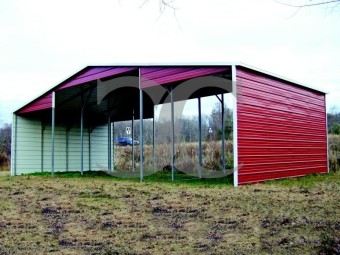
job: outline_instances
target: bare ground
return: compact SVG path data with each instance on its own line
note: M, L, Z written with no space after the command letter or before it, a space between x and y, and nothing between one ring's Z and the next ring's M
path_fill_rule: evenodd
M287 185L281 183L252 185L236 188L220 185L197 185L162 183L140 183L129 181L119 181L108 178L54 178L39 176L28 176L10 177L4 173L0 173L0 254L181 254L340 254L340 211L339 207L340 195L340 174L335 174L324 177L314 183Z

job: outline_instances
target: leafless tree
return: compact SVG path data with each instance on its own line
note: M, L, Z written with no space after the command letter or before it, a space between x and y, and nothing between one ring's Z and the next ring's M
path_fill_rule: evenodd
M333 5L332 8L336 7L340 4L340 0L321 0L317 1L311 0L305 1L289 1L291 2L283 1L275 1L281 4L297 8L301 8L308 7L324 5Z
M176 13L177 8L175 6L175 0L158 0L159 2L159 10L160 14L163 14L166 9L171 9L174 13L175 15ZM151 1L152 0L144 0L141 6L142 7Z

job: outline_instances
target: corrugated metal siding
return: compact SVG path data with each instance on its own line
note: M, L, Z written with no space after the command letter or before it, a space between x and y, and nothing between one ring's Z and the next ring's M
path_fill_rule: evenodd
M141 69L141 88L145 88L150 87L157 85L161 85L193 78L225 72L229 69L226 67L167 67L163 68L155 67L146 67Z
M41 166L41 125L40 121L33 120L17 116L17 129L16 146L17 144L16 153L16 173L19 174L35 172L40 172Z
M44 138L42 144L41 133L42 126L40 121L30 119L19 116L17 118L16 160L12 160L12 174L14 174L14 164L16 161L16 173L17 175L35 172L41 172L41 160L43 159L43 172L51 172L51 125L46 125L44 132ZM69 132L69 137L68 168L67 170L66 141L66 128L62 126L55 126L55 171L80 171L81 166L80 162L81 154L80 131L80 127L73 127ZM95 127L91 135L91 169L89 165L89 141L88 132L84 132L84 171L93 170L103 170L102 166L107 168L108 153L107 144L107 125ZM43 146L43 158L41 155L41 146ZM15 144L15 137L13 141ZM14 150L11 152L14 154Z
M277 80L261 74L237 67L237 90L238 146L239 178L239 184L248 183L280 178L301 176L311 173L327 173L327 136L325 128L326 122L325 95L320 93Z
M61 126L55 126L55 135L54 146L55 162L54 160L55 168L55 172L62 171L66 171L66 156L65 143L66 145L65 136L65 128ZM51 125L46 125L44 132L43 151L43 171L46 172L51 172L51 158L52 150L51 129Z
M90 67L87 69L82 73L72 78L64 83L55 90L60 90L74 86L87 82L93 81L99 79L116 75L132 71L138 69L135 67Z
M95 127L91 134L91 164L92 170L103 170L107 169L108 165L108 129L107 125L101 125L103 126L99 126Z
M32 102L25 107L21 109L18 113L21 114L29 112L41 110L48 109L52 107L52 93L48 93L42 97Z

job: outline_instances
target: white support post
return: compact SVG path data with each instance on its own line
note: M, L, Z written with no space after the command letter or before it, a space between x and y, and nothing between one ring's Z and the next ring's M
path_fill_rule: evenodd
M234 187L238 187L238 131L237 112L237 93L236 74L236 66L232 64L232 84L233 104L233 138L234 166Z
M108 170L111 174L112 172L112 157L111 159L112 155L111 146L112 146L111 141L111 119L110 112L108 112Z
M175 177L174 159L175 155L175 147L174 142L175 144L174 123L174 109L173 92L173 87L171 87L170 97L171 99L171 167L172 181L174 181Z
M88 154L89 158L88 159L88 164L89 164L88 166L90 171L92 170L91 167L92 169L91 165L92 161L91 163L91 131L89 128L88 133L88 152L89 150Z
M41 123L41 150L40 154L41 152L40 158L41 156L41 172L45 171L44 170L44 134L45 126L42 120Z
M155 106L153 106L153 169L154 173L156 171L155 160Z
M202 135L201 112L201 99L202 98L198 97L198 114L199 136L199 167L198 172L199 170L199 178L202 178L202 169L203 165L202 160Z
M67 127L66 130L66 171L69 171L69 134L70 128Z
M140 135L139 140L140 138L140 182L144 181L143 180L143 92L139 85L140 91ZM139 83L140 81L140 69L139 71Z
M222 110L221 108L222 120L221 126L222 132L222 165L223 173L227 172L226 171L225 164L225 118L224 101L224 95L222 92L221 96L221 100Z
M84 144L83 129L84 129L83 127L84 123L83 108L81 110L81 116L80 120L81 118L80 125L80 132L81 148L81 175L83 175L84 167Z
M115 162L115 138L114 123L116 122L112 122L112 172L114 172Z
M54 146L55 138L55 93L53 90L52 95L52 109L51 124L52 128L51 135L51 140L52 145L51 152L51 171L52 177L54 176L55 164L54 166L55 160L54 155L55 157L54 148L55 150Z
M134 111L133 109L132 118L132 125L131 130L132 128L131 132L132 144L132 161L131 159L132 163L131 161L132 165L132 172L135 172L135 168L134 155L135 151L134 150Z

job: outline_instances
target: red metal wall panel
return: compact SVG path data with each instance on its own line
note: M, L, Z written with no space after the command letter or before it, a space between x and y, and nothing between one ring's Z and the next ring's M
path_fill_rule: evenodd
M157 85L167 84L172 82L181 81L193 78L225 72L229 69L226 67L165 67L161 68L157 67L146 67L141 69L141 88L145 88L150 87Z
M258 73L238 66L236 70L237 84L238 154L239 171L238 176L239 184L258 182L274 179L301 176L312 173L327 173L327 143L325 97L323 93L311 90Z
M90 67L85 70L85 71L78 75L74 77L73 77L64 83L59 86L56 90L60 90L74 86L87 82L93 81L99 79L116 75L132 71L138 69L135 67Z
M49 93L40 98L35 100L29 104L25 107L21 109L18 113L21 114L35 111L47 109L52 108L52 93Z

